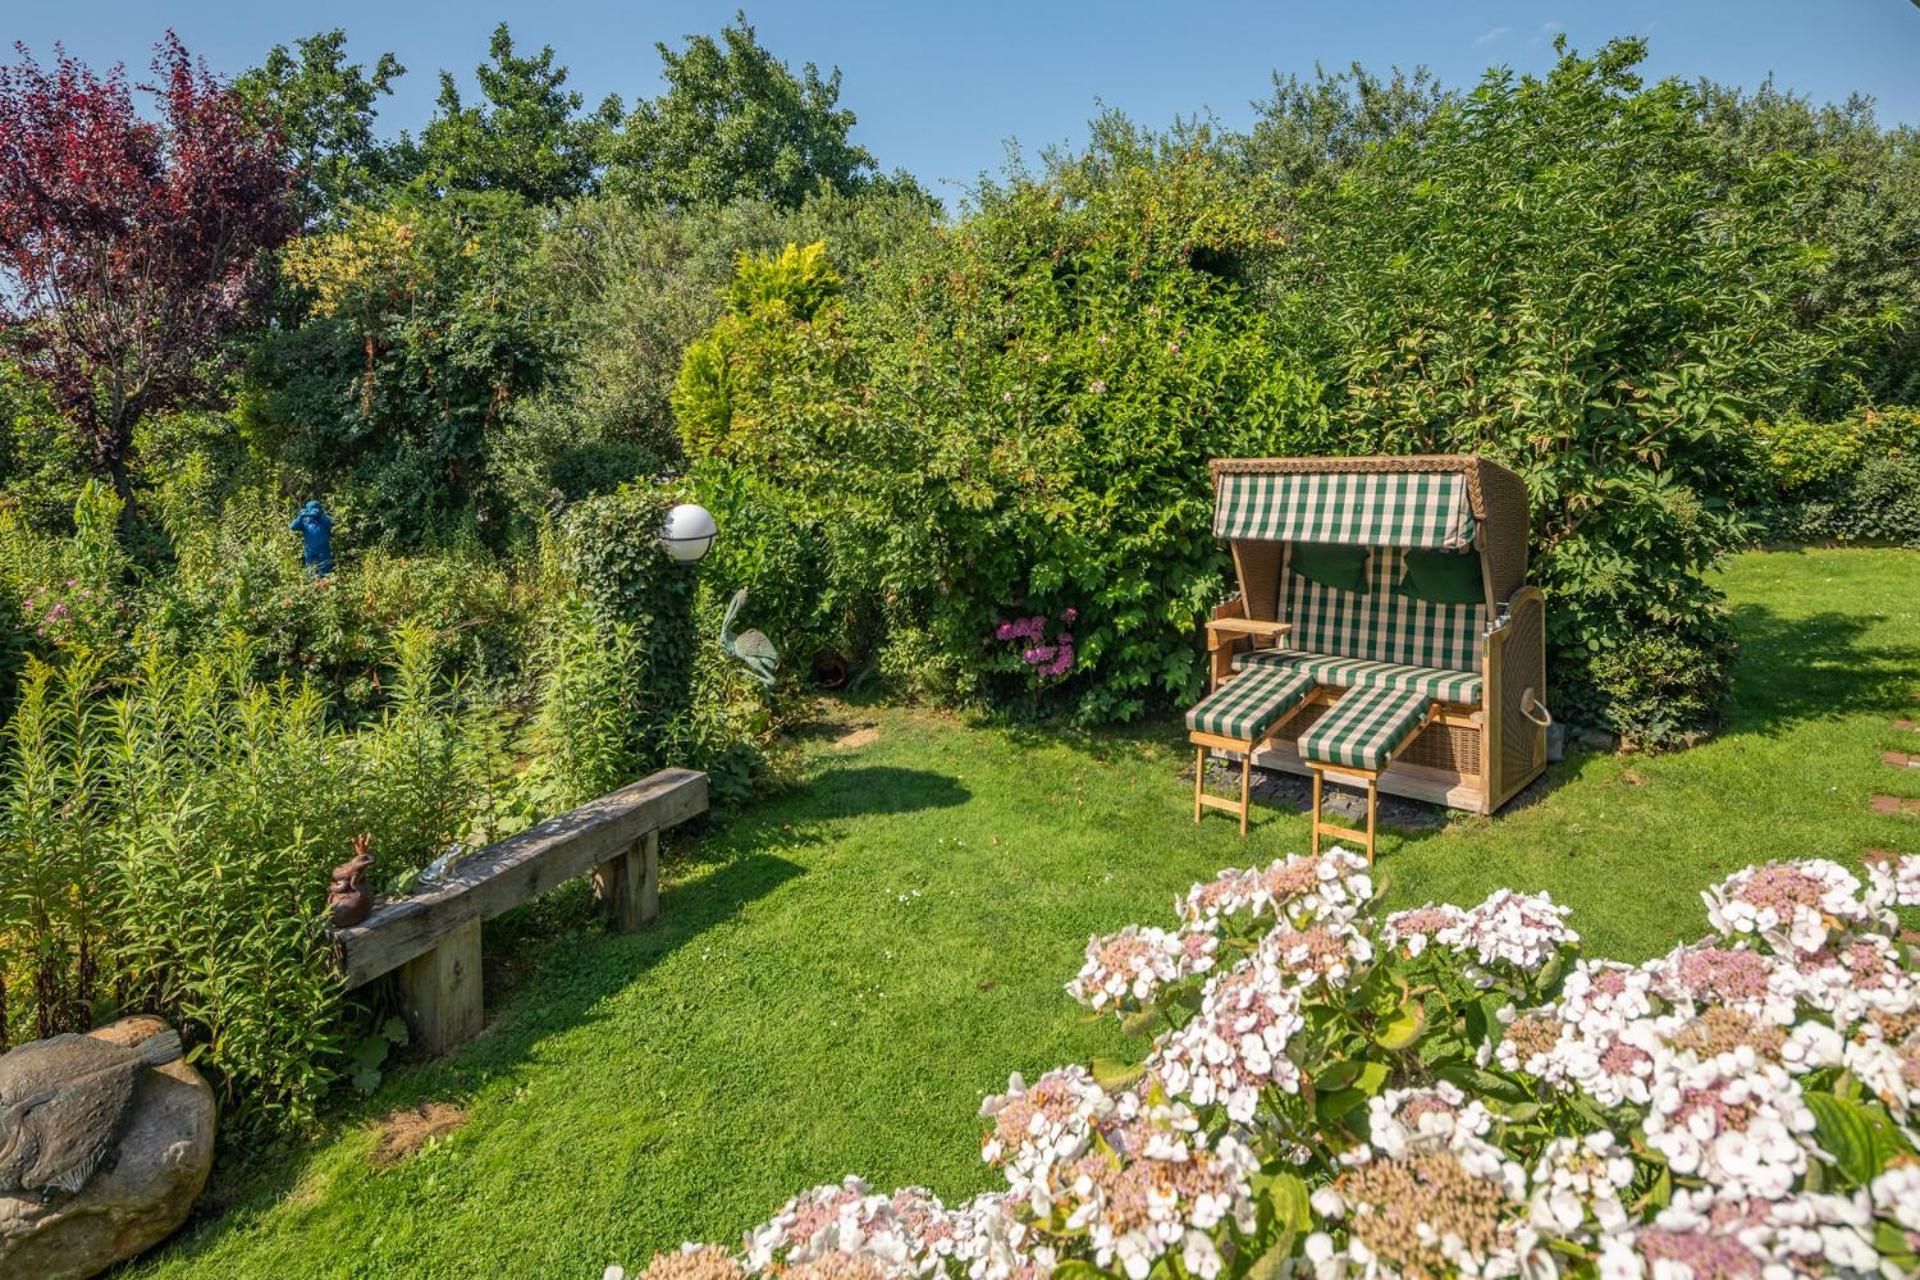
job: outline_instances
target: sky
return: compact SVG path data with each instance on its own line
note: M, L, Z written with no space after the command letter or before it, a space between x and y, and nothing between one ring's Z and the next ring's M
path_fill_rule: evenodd
M1491 65L1538 72L1551 64L1555 33L1586 51L1615 36L1641 35L1652 44L1648 72L1753 86L1766 78L1825 102L1859 91L1875 98L1882 121L1920 124L1920 5L1912 0L1702 0L1523 3L1374 0L1266 3L1189 0L1069 4L1030 0L870 0L832 4L758 0L744 6L763 44L794 67L809 61L844 72L842 102L859 116L854 136L888 169L904 168L953 203L980 174L999 172L1012 142L1030 155L1050 144L1083 142L1088 118L1104 103L1154 126L1208 111L1230 126L1247 123L1274 74L1361 63L1374 70L1426 65L1449 86L1471 85ZM44 60L56 41L97 68L121 62L141 71L168 25L219 73L232 74L258 63L269 48L322 28L343 27L357 61L392 50L409 70L381 111L381 131L417 130L431 115L439 69L453 69L467 86L497 21L506 20L522 49L550 43L591 105L613 92L629 102L661 90L656 43L719 30L741 0L410 2L406 0L312 0L291 4L206 0L0 0L0 42L23 41Z

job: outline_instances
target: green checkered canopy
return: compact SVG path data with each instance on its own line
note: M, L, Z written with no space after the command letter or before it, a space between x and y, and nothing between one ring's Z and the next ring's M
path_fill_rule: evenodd
M1221 538L1463 551L1473 543L1475 528L1465 476L1457 472L1332 472L1222 473L1217 476L1214 533Z

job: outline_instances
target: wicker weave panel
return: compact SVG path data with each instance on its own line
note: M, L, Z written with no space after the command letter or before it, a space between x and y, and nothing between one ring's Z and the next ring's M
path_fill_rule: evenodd
M1467 726L1435 723L1425 728L1399 756L1401 762L1435 769L1455 772L1467 776L1478 776L1481 768L1480 753L1481 735L1478 730Z
M1531 592L1511 616L1503 642L1500 693L1500 761L1494 796L1502 796L1531 776L1545 761L1539 748L1539 729L1523 713L1524 699L1529 692L1544 702L1546 691L1544 652L1544 606L1539 596Z

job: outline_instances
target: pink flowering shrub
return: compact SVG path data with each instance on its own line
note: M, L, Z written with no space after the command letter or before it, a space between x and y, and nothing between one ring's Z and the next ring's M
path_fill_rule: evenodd
M1545 896L1501 890L1471 909L1438 904L1383 914L1366 864L1341 850L1222 874L1179 899L1174 927L1134 925L1091 940L1068 993L1144 1038L1141 1060L1062 1067L986 1100L982 1156L1007 1185L950 1209L922 1187L882 1196L857 1179L804 1192L732 1249L696 1244L653 1259L647 1280L743 1280L750 1275L842 1280L1234 1279L1446 1276L1701 1280L1920 1275L1920 989L1914 944L1898 935L1895 908L1920 906L1920 856L1885 860L1861 878L1832 861L1798 860L1745 869L1704 894L1715 934L1639 966L1580 958L1568 911Z
M1046 681L1062 679L1073 671L1076 660L1074 635L1067 629L1078 620L1078 609L1069 605L1062 613L1058 626L1049 640L1047 633L1049 618L1042 614L999 621L994 632L995 641L1020 645L1019 659L1036 679Z

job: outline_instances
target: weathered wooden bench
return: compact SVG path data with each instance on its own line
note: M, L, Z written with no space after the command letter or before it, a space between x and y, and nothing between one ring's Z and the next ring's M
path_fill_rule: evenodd
M481 924L572 878L591 872L602 903L620 931L638 930L658 916L658 834L707 810L709 781L703 772L668 768L475 853L422 893L381 905L362 924L334 932L348 988L356 988L397 969L401 1008L415 1046L438 1055L479 1033L484 1019L481 985Z

